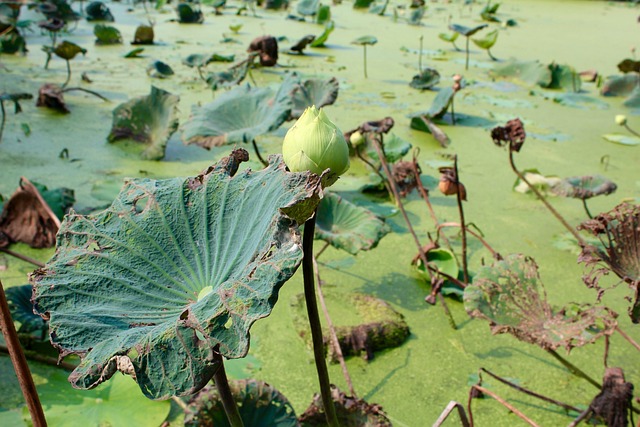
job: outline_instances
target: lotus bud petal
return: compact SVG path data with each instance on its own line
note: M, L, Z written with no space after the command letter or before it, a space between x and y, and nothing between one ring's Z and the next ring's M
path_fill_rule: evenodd
M615 121L618 125L622 126L626 125L627 121L627 117L624 115L616 115L615 117Z
M349 150L343 134L327 116L322 109L318 110L313 106L306 109L302 115L290 129L285 136L282 149L284 161L290 171L295 172L310 171L319 175L326 169L330 169L329 181L328 185L332 184L338 177L349 169Z

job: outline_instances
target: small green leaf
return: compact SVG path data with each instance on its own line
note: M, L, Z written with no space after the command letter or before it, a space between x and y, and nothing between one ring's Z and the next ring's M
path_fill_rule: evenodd
M351 44L362 45L372 45L376 44L378 40L375 36L370 35L367 35L359 37L351 42Z
M475 34L479 31L489 26L486 24L482 24L475 27L467 27L462 25L456 24L451 24L450 26L449 24L449 29L466 37L469 37Z
M134 39L132 43L134 45L152 45L154 42L154 31L153 26L149 25L139 25L135 32Z
M448 42L453 43L458 37L460 33L454 31L450 34L444 33L439 33L438 37L442 40Z
M121 44L123 40L120 32L117 28L107 25L97 24L94 28L94 34L96 37L96 44L103 45Z
M317 14L319 6L319 0L300 0L296 6L296 10L299 15L306 16L314 16Z
M324 25L330 21L331 19L331 10L329 5L320 5L316 16L316 23L320 25Z
M309 45L312 47L323 47L328 39L329 35L334 31L335 25L334 21L329 21L325 26L325 28L323 32L320 36L316 37L314 41Z
M459 272L459 266L453 253L445 248L436 248L428 251L426 255L427 261L430 266L435 268L439 271L457 279ZM417 269L421 276L428 282L430 281L430 274L426 271L422 260L418 257L417 264Z
M167 78L175 74L172 68L167 64L161 61L154 61L147 67L146 71L149 76L153 78L158 78L162 79Z
M486 50L490 49L494 46L497 41L498 35L498 31L497 29L485 34L485 37L479 39L477 38L472 38L473 43L480 48Z
M108 7L104 3L100 1L93 1L88 4L85 9L86 16L86 20L90 22L93 21L104 21L113 22L115 19Z
M615 134L606 134L602 136L607 141L622 145L633 146L640 145L640 138L636 136L629 135Z
M200 24L204 22L204 16L202 12L198 6L194 4L188 3L179 3L176 9L178 15L178 19L180 23L193 24Z
M440 73L436 69L427 67L422 70L418 75L413 76L412 81L409 83L410 87L421 90L429 89L433 87L439 83L440 79Z
M57 56L65 60L70 60L74 58L77 54L81 53L85 55L87 51L86 49L82 48L76 44L65 40L58 44L53 51Z
M144 50L144 48L135 48L124 55L124 58L139 58L142 56L140 55Z

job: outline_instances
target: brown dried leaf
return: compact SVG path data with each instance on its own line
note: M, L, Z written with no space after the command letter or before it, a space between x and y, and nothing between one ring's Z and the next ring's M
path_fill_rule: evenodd
M507 124L503 127L498 126L492 129L491 136L495 144L501 147L508 144L511 151L519 152L526 139L526 135L523 124L519 118L517 118L507 122Z
M60 112L66 114L70 113L70 111L65 104L63 94L62 88L54 84L46 83L39 90L36 106L49 108Z
M276 38L272 36L266 35L255 39L251 42L247 51L250 52L259 52L260 62L261 66L272 66L276 65L278 58L278 44Z

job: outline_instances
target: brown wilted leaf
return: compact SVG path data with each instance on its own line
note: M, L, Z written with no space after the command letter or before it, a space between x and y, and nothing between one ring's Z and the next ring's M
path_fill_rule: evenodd
M519 152L526 139L526 135L523 124L519 118L517 118L507 122L507 124L503 127L498 126L492 129L491 136L495 144L501 147L508 144L511 151Z
M598 289L601 295L604 291L599 285L599 278L612 272L629 285L633 294L629 298L632 303L629 309L629 315L634 323L640 323L640 206L627 203L622 203L610 211L599 215L582 223L577 229L587 230L600 239L603 246L585 245L577 261L584 263L589 270L583 277L583 281L588 287Z
M621 368L607 368L603 380L602 390L592 401L589 408L597 417L603 420L606 426L611 427L626 427L629 425L628 420L632 419L631 415L633 392L634 387L632 383L625 381L624 373Z
M60 222L32 183L23 177L20 184L20 188L15 192L4 206L0 219L0 247L5 247L14 242L21 242L35 248L46 248L54 246L57 232L60 226Z
M54 84L46 83L39 90L36 106L49 108L60 112L66 114L70 113L70 111L67 107L64 101L63 92L60 86Z
M274 36L265 35L255 39L251 42L247 51L250 52L259 52L260 64L263 66L272 66L276 65L278 58L278 43Z

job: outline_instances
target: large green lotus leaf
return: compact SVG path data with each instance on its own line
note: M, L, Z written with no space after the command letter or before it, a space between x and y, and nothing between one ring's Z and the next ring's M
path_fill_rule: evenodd
M612 76L607 79L600 90L601 95L606 96L626 96L631 94L640 82L640 74L633 72L622 75Z
M245 426L252 427L300 427L292 405L286 397L275 388L264 382L252 379L230 381L230 388L235 401L238 405L239 412ZM215 387L206 387L191 399L186 410L184 425L188 427L204 427L208 426L229 427L230 425L226 415L218 392Z
M48 424L52 426L78 427L95 426L122 426L157 427L167 418L171 405L169 401L160 402L147 399L140 391L134 380L122 375L116 375L112 380L91 391L81 391L72 389L68 384L66 372L58 369L50 370L46 378L46 383L38 386L38 390Z
M484 266L477 272L472 284L466 287L464 293L464 301L465 309L471 316L489 321L493 334L509 333L522 341L534 344L546 349L556 349L561 346L568 350L590 343L603 336L612 334L616 327L616 314L604 307L580 306L572 304L556 311L548 304L545 291L538 274L538 267L533 259L520 254L511 254L504 259L494 262L492 266Z
M582 199L588 199L600 195L608 195L616 191L618 185L601 175L597 175L578 176L565 178L555 185L551 187L551 192L559 196Z
M116 107L113 112L113 122L111 131L108 137L109 142L114 142L123 139L132 139L144 144L145 149L140 153L143 159L159 160L164 157L167 143L171 136L178 129L178 109L179 97L156 87L152 85L150 94L132 99Z
M32 291L32 286L29 284L20 286L16 286L6 289L6 295L12 319L20 323L19 333L29 334L34 333L41 333L45 338L47 326L45 321L39 316L33 312L33 305L31 301Z
M467 27L462 25L456 24L451 24L450 26L449 24L449 29L464 36L469 37L475 34L479 31L487 27L489 25L485 24L482 24L475 27Z
M318 108L333 104L337 99L339 88L338 80L334 77L327 80L317 79L309 79L297 85L293 92L293 108L291 114L293 118L299 118L307 107L314 105Z
M548 66L536 61L519 61L515 59L511 59L503 64L498 65L493 69L492 74L497 77L511 77L530 85L537 85L543 87L548 87L552 81L552 73Z
M269 166L257 172L249 170L233 176L241 151L237 150L197 177L160 180L143 179L127 181L111 207L95 215L85 216L73 213L68 214L59 231L56 253L46 266L33 274L35 311L49 321L51 341L64 354L79 354L83 359L68 379L75 388L90 389L107 380L119 370L134 376L146 396L156 399L193 394L211 379L218 367L213 353L215 348L226 358L245 357L249 347L249 329L255 321L269 315L282 285L292 276L303 258L297 225L309 218L319 202L321 188L319 176L308 173L287 173L281 156L271 156Z
M454 96L455 96L455 92L452 87L445 87L440 90L436 96L431 106L425 115L429 118L434 119L442 118L450 106Z
M203 106L193 106L192 115L184 126L183 137L185 144L196 144L208 149L226 144L249 143L257 137L275 130L289 117L292 107L290 97L277 96L268 88L253 89L247 85L236 88L220 96L210 103Z
M369 250L375 247L378 243L390 230L389 226L367 209L355 205L334 193L328 192L319 204L317 213L315 237L323 240L335 247L354 255L363 250Z

